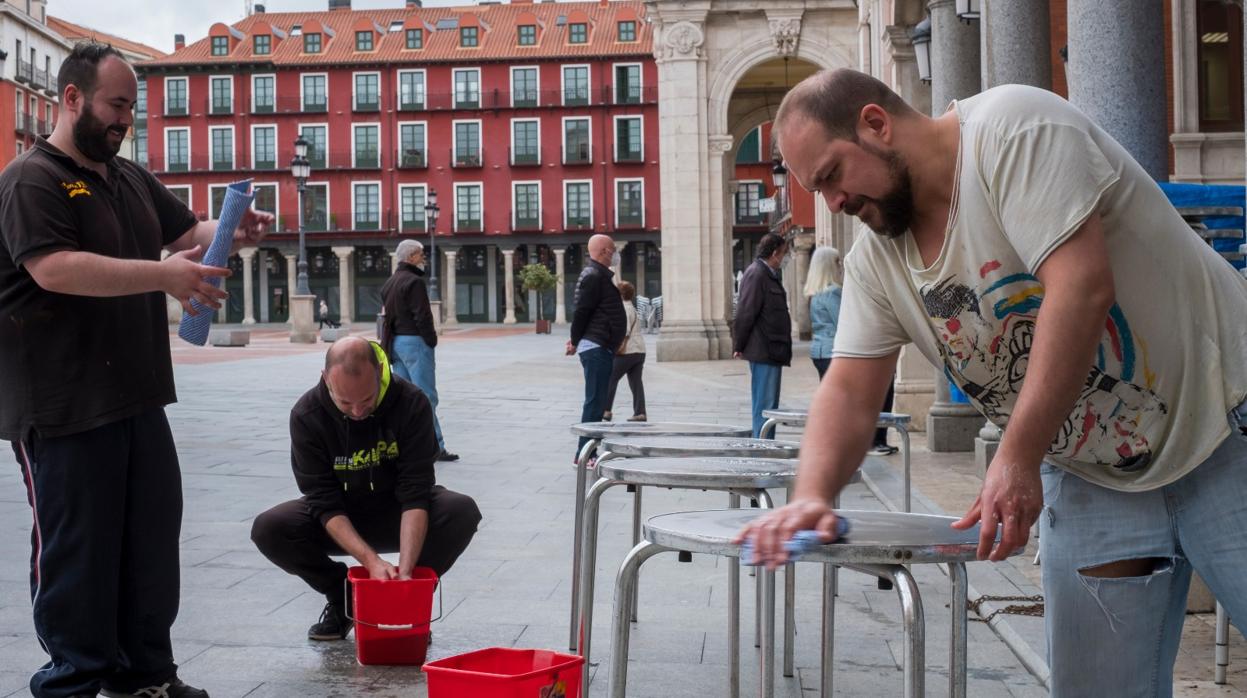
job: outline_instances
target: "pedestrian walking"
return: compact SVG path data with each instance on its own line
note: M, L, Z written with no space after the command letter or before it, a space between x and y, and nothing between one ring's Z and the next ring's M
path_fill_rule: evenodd
M792 354L791 319L787 303L787 295L779 277L779 270L788 251L788 244L781 235L769 233L763 236L757 247L758 257L744 272L740 280L736 313L733 324L733 356L749 361L751 381L752 436L756 439L765 420L763 410L778 408L781 386L781 368L790 365Z
M626 281L620 281L618 285L625 313L626 327L625 337L614 357L612 371L603 419L609 422L613 417L613 404L619 382L626 374L633 399L633 414L627 421L642 422L647 421L642 375L646 354L646 344L638 323L638 315L635 308L636 287Z
M606 402L615 354L626 333L627 321L619 290L614 283L612 267L619 263L620 257L614 242L608 235L596 234L588 240L589 257L578 278L574 294L575 309L571 326L571 335L565 347L566 356L577 355L581 362L585 383L581 422L601 421L607 406ZM577 458L588 439L581 436L577 449Z

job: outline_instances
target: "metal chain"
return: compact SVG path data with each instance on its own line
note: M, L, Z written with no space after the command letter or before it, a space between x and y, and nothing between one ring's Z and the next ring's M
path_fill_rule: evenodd
M973 601L967 600L967 608L976 614L980 614L980 606L987 601L1022 601L1031 603L1025 605L1019 604L1012 604L996 610L989 614L986 618L972 617L968 620L987 623L998 614L1007 614L1042 617L1044 613L1044 599L1043 595L1022 596L983 595Z

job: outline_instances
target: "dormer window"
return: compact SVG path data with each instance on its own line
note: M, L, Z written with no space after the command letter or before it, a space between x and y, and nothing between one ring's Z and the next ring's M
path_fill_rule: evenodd
M630 21L621 21L617 23L618 33L618 42L636 42L636 21L628 20Z
M316 33L308 33L303 35L304 43L304 53L320 53L322 46L322 34L318 32Z
M478 27L460 27L460 45L465 48L478 46Z
M356 51L369 51L373 50L374 42L374 35L372 31L357 31L355 34L355 45Z
M422 49L423 45L423 30L420 28L406 29L406 48L413 50Z
M518 45L525 46L529 46L536 45L536 25L520 25L518 28Z
M271 52L271 35L258 35L253 37L253 52L257 55L269 55Z
M573 23L569 25L569 43L574 44L583 44L587 43L587 23Z
M226 36L216 36L211 38L211 56L224 56L228 55L229 49L229 38Z

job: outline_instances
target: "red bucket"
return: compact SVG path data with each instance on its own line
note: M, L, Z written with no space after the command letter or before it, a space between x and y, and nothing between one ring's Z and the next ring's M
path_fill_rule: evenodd
M502 648L488 648L431 662L422 667L428 678L428 698L579 698L583 657L545 650Z
M366 567L356 566L348 569L348 578L353 590L353 600L357 655L358 663L365 665L422 665L426 658L430 629L431 616L433 592L438 583L438 575L430 568L414 567L411 580L379 580L371 578Z

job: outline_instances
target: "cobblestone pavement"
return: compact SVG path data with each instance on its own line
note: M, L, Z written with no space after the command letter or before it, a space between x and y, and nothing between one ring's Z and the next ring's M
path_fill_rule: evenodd
M426 696L425 680L418 668L362 666L355 661L355 642L315 643L304 638L324 599L262 558L249 541L251 518L273 504L297 495L289 467L287 417L294 400L316 381L325 346L291 346L280 326L253 327L253 343L245 348L193 348L173 339L180 402L169 409L184 474L185 512L182 534L182 605L174 636L181 677L218 697ZM439 483L475 497L485 516L479 534L443 584L445 614L435 627L430 660L488 646L538 647L566 651L573 483L571 423L578 420L582 381L578 361L562 355L563 335L537 336L527 327L481 326L448 331L438 349L440 412L448 447L464 456L460 462L438 465ZM689 565L661 555L647 564L641 577L640 620L633 631L629 696L726 696L726 584L723 560L698 555ZM837 608L836 693L848 696L900 695L901 634L896 593L879 591L871 578L845 571ZM24 696L30 672L45 660L31 628L28 582L30 513L15 463L0 478L0 561L0 696ZM748 378L745 364L731 361L656 364L650 356L645 379L650 419L748 423ZM1045 696L1034 670L1043 675L1042 619L998 616L992 624L970 623L970 696ZM611 588L615 570L628 548L629 499L612 491L603 498L591 696L606 696L605 660L610 650ZM928 454L920 437L914 443L915 509L960 514L978 488L968 454ZM798 564L796 676L776 680L779 696L817 696L819 568ZM947 695L948 580L937 568L917 565L927 620L928 690L932 696ZM1190 615L1176 687L1183 696L1243 695L1232 688L1211 688L1211 618ZM899 457L867 461L867 482L846 490L843 507L879 509L899 500ZM1028 558L1004 565L971 564L970 583L977 593L1036 592ZM722 495L664 490L646 495L645 514L724 506ZM799 360L784 376L784 404L805 405L815 383L810 363ZM757 681L756 654L747 640L742 659L744 695L752 695ZM1243 686L1247 652L1236 630L1231 665L1233 683ZM746 640L752 632L753 595L745 592L742 627ZM615 411L626 417L629 394L622 385ZM1000 638L1013 636L1024 649L1015 653Z

